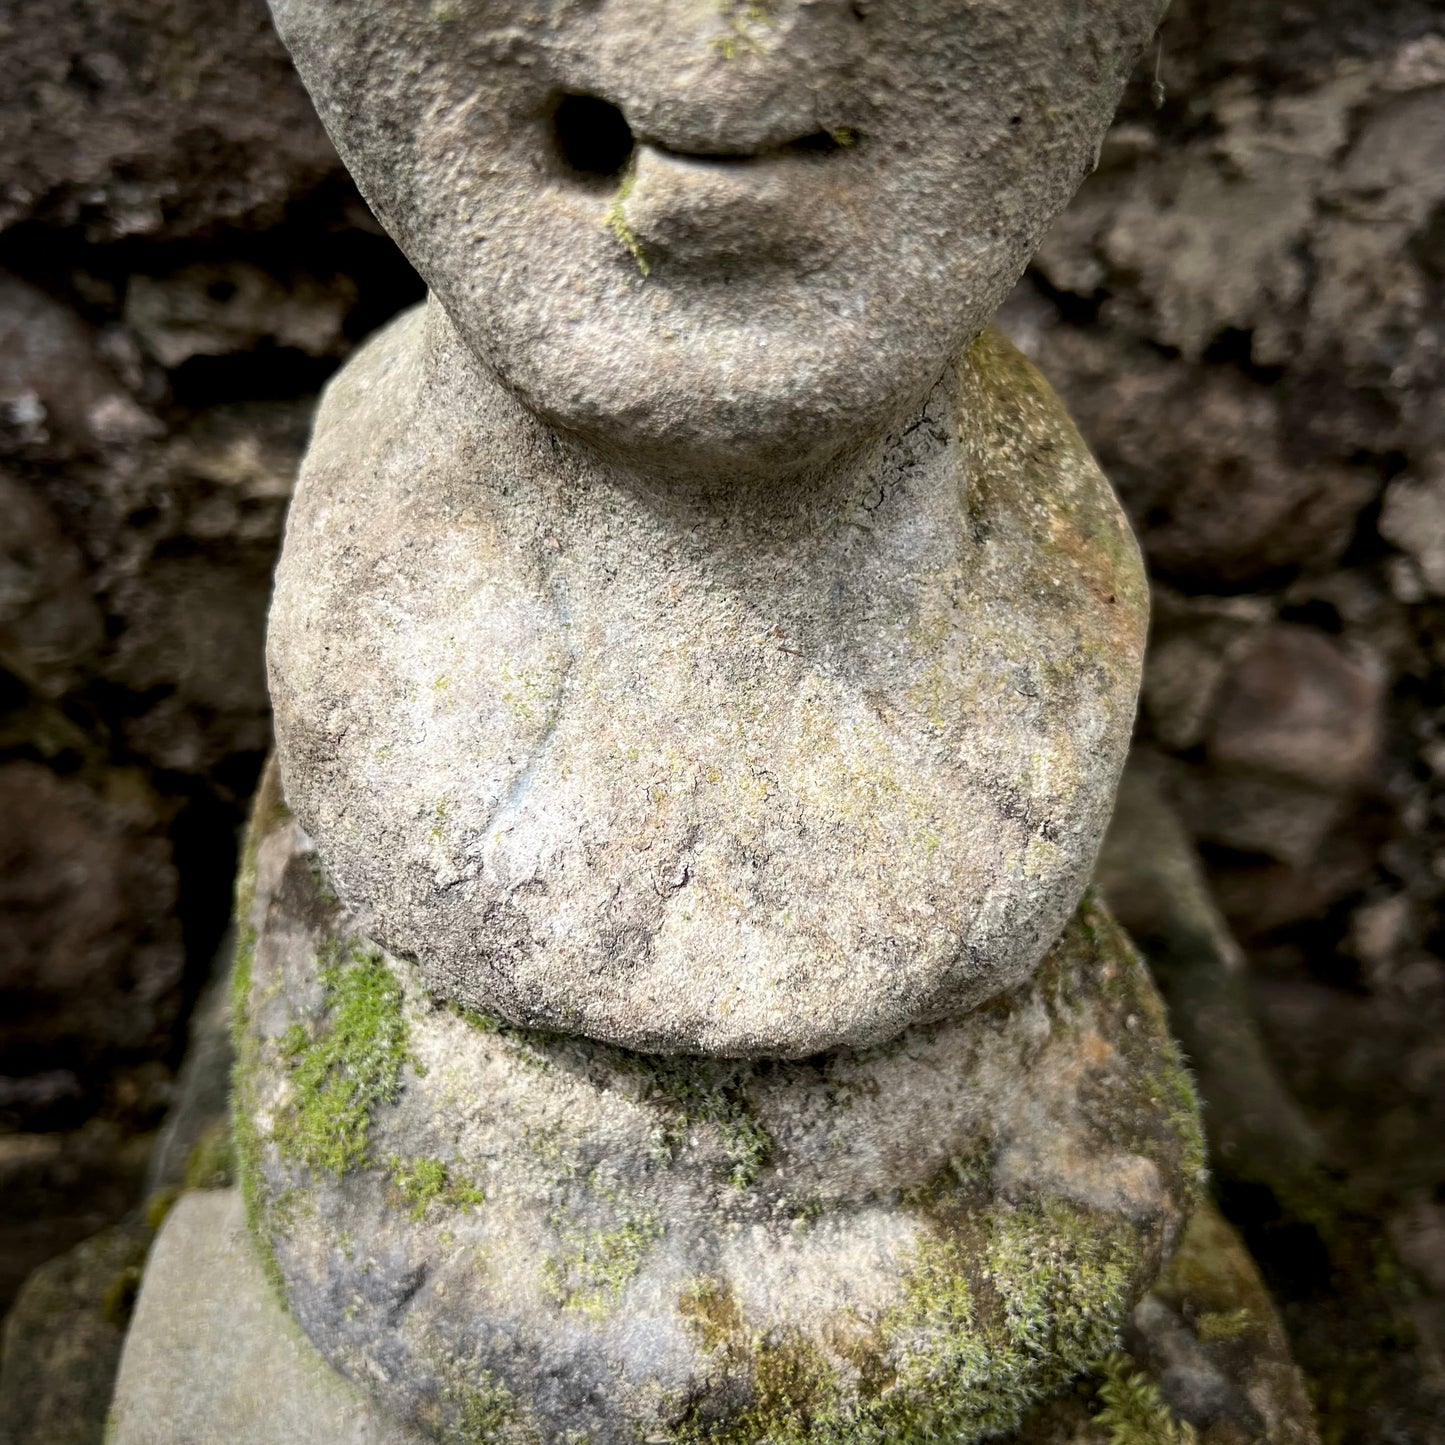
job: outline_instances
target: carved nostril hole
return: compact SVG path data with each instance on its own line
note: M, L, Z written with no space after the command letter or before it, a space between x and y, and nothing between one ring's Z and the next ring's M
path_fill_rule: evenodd
M620 109L598 97L582 94L570 94L562 97L555 107L552 118L552 137L557 157L565 168L580 178L593 179L617 178L625 169L634 153L634 137Z

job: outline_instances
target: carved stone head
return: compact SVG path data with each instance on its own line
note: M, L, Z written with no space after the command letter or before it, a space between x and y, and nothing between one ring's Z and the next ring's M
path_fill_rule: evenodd
M1163 0L271 0L278 24L327 127L368 201L435 293L472 352L546 422L639 462L774 469L847 444L917 406L943 368L988 322L1053 219L1089 171L1129 70L1164 9Z

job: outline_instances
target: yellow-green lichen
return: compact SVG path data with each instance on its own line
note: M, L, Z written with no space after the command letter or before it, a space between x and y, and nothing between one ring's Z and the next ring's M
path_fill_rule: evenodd
M440 1203L458 1209L469 1209L485 1202L485 1192L472 1181L454 1176L447 1165L439 1159L428 1157L405 1158L391 1153L385 1162L392 1186L409 1206L414 1219L421 1219L432 1204Z
M1218 1343L1236 1340L1261 1331L1262 1324L1247 1307L1228 1311L1208 1312L1200 1315L1194 1322L1195 1335L1202 1343Z
M559 1229L561 1250L543 1262L542 1279L545 1294L564 1309L599 1317L605 1315L619 1294L637 1274L653 1244L663 1235L662 1227L651 1213L644 1213L625 1218L614 1227L603 1229L581 1229L563 1215L554 1215L553 1224Z
M651 263L644 249L634 233L626 215L626 204L636 183L636 169L635 160L628 165L622 176L619 187L605 215L604 222L607 228L631 256L642 277L647 277L651 270Z
M743 50L760 48L755 32L757 28L769 27L774 23L773 0L721 0L720 15L725 27L723 33L713 38L712 47L725 61L734 61Z
M402 1068L407 1056L407 1030L402 1008L402 990L380 950L354 943L346 951L334 947L320 971L325 1011L312 1029L295 1022L282 1034L277 1046L290 1074L291 1095L278 1111L273 1133L281 1154L309 1168L338 1174L367 1165L369 1133L374 1109L399 1097Z

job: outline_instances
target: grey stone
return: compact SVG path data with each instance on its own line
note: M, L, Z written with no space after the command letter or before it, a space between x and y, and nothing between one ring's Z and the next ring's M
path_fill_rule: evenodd
M1039 376L992 334L978 341L934 393L916 424L846 467L767 487L656 486L561 444L487 377L434 303L375 340L329 389L293 507L271 615L270 675L284 788L342 895L365 910L375 938L418 962L431 989L465 1006L638 1048L726 1055L805 1055L839 1044L865 1044L974 1005L1023 980L1057 936L1087 883L1129 739L1147 603L1134 544L1105 482Z
M357 297L352 280L342 276L326 282L294 275L286 285L254 265L235 261L225 266L194 264L167 276L133 275L126 290L124 318L149 353L166 368L174 368L195 356L227 355L250 349L265 341L320 356L344 351L343 324Z
M191 1376L180 1382L173 1371L127 1376L126 1394L138 1419L175 1419L178 1388L186 1389L186 1419L208 1418L215 1433L186 1436L152 1433L112 1437L152 1445L177 1445L224 1440L227 1445L274 1445L291 1437L276 1433L295 1417L307 1420L313 1445L419 1445L423 1438L396 1424L379 1406L326 1368L281 1309L256 1259L239 1240L241 1205L235 1192L185 1198L166 1225L156 1254L167 1266L146 1279L147 1311L130 1348L136 1361L155 1357L140 1331L177 1314L208 1324L233 1309L245 1324L248 1359L295 1404L278 1407L274 1398L259 1401L237 1370L232 1334L210 1328L192 1332L184 1351ZM1251 1438L1265 1431L1281 1445L1314 1445L1317 1440L1304 1383L1290 1357L1287 1339L1246 1249L1210 1205L1203 1206L1190 1221L1174 1263L1158 1286L1138 1303L1124 1332L1130 1355L1117 1355L1079 1390L1033 1411L1002 1445L1076 1445L1101 1439L1099 1386L1136 1371L1148 1384L1140 1399L1156 1406L1137 1423L1158 1430L1182 1420L1205 1432L1205 1442ZM184 1269L177 1273L171 1260L184 1248Z
M275 0L273 14L324 123L371 206L439 299L466 345L535 413L557 427L684 472L797 469L912 418L947 365L988 322L1042 236L1089 170L1132 64L1166 7L1158 0L1100 0L959 8L952 0L860 5L773 0L763 4L563 0L438 5L419 0ZM610 104L608 120L558 104L568 95Z
M55 227L79 224L90 239L190 235L230 222L275 219L287 203L335 170L335 157L312 117L259 0L218 7L205 0L14 0L3 15L7 83L0 98L0 230L27 221Z
M1427 479L1406 478L1392 483L1386 492L1379 524L1380 534L1414 560L1425 592L1432 596L1445 596L1445 466Z
M325 1363L284 1311L266 1279L246 1229L241 1199L234 1189L187 1193L170 1213L154 1245L121 1362L106 1439L110 1445L324 1445L419 1445L420 1437L390 1421Z
M811 1440L975 1439L1011 1426L1025 1407L1106 1351L1192 1208L1204 1164L1192 1091L1142 963L1100 905L1088 901L1034 979L991 1005L864 1051L841 1050L804 1061L697 1060L644 1055L575 1037L521 1030L434 1000L415 969L377 950L326 888L304 835L277 805L272 782L260 804L242 894L236 1110L241 1180L289 1307L325 1356L403 1419L458 1441L484 1419L500 1441Z
M176 876L168 841L155 833L162 804L140 776L117 769L105 793L79 777L60 777L33 761L13 761L0 774L0 978L7 1004L0 1022L0 1049L70 1047L78 1037L113 1054L143 1049L166 1034L181 1005L180 989L185 959L179 921L175 918Z

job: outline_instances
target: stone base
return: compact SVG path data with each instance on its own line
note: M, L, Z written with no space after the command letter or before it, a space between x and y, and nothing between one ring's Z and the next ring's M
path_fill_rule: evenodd
M1031 982L967 1016L909 1030L885 1045L785 1062L655 1057L575 1038L522 1030L436 1002L411 966L376 947L329 891L308 842L268 787L259 805L242 886L236 1098L240 1175L261 1252L293 1315L328 1360L408 1424L444 1440L603 1445L864 1445L947 1438L959 1445L996 1435L1114 1346L1119 1326L1156 1275L1195 1204L1204 1161L1194 1096L1143 964L1102 907L1087 902Z
M281 1306L265 1275L247 1228L238 1190L187 1193L172 1210L154 1246L123 1353L107 1438L110 1445L408 1445L422 1445L422 1437L392 1421L325 1362Z
M242 1203L236 1190L187 1194L172 1212L154 1249L127 1346L112 1416L111 1445L424 1445L424 1437L398 1424L327 1365L280 1306L244 1227ZM1136 1438L1166 1442L1182 1420L1194 1425L1202 1445L1235 1445L1264 1437L1281 1445L1317 1445L1302 1381L1291 1362L1282 1330L1247 1253L1211 1207L1194 1216L1174 1265L1135 1310L1125 1334L1133 1358L1112 1361L1107 1375L1091 1378L1038 1410L1001 1445L1093 1445L1111 1438L1108 1422L1095 1422L1106 1393L1137 1370L1144 1381L1127 1391ZM479 1445L497 1438L482 1433L471 1438Z

